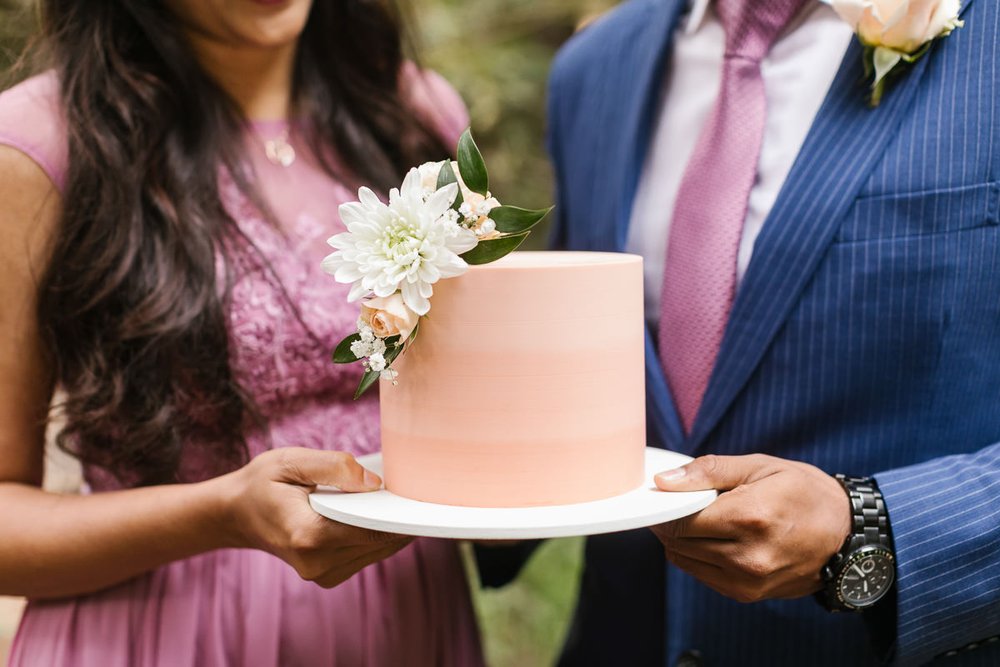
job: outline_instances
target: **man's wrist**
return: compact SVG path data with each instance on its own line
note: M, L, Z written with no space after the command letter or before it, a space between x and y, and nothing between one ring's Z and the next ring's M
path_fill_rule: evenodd
M821 575L824 585L817 597L826 608L832 611L862 611L870 608L882 599L892 587L895 579L895 563L887 511L875 479L835 475L847 495L851 516L851 530L842 547L823 568Z

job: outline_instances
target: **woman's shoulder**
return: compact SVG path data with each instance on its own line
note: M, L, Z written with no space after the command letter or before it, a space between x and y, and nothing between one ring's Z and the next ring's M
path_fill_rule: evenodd
M469 116L467 108L460 95L443 76L432 70L421 68L411 61L404 61L400 77L401 93L415 111L423 116L425 121L431 125L448 145L455 146L461 134L469 126Z
M0 93L0 144L11 146L25 154L38 164L61 192L64 186L68 157L68 151L64 117L61 109L58 78L54 72L50 71L26 80Z

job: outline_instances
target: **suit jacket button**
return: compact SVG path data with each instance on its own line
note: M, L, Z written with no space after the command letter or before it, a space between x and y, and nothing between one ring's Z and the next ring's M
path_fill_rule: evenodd
M704 664L703 658L701 652L695 649L690 649L680 653L674 667L702 667Z

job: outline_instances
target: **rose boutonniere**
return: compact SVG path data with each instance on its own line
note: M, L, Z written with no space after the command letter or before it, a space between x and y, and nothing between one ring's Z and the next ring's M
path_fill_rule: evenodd
M853 28L864 48L864 63L867 77L872 80L870 103L875 108L882 99L889 76L900 69L911 65L926 54L934 40L946 37L964 24L959 18L960 0L831 0L832 8Z
M393 188L385 202L366 186L359 189L358 201L341 204L339 211L347 230L328 239L335 251L324 259L322 268L339 282L351 285L348 302L362 301L356 332L341 341L332 354L334 363L361 363L365 370L354 398L358 398L381 378L396 384L398 372L391 365L416 339L421 318L429 313L434 285L438 280L460 276L471 265L485 264L501 258L516 249L552 208L533 210L502 204L491 194L486 164L468 129L459 140L456 161L429 162L409 170L400 188Z

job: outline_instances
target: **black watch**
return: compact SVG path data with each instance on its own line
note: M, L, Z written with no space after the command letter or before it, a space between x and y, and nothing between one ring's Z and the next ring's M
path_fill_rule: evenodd
M849 477L839 474L836 477L846 491L852 510L852 530L840 551L832 557L821 573L825 587L817 594L819 599L829 611L863 611L873 606L889 592L895 580L895 561L889 529L888 517L883 498L874 479Z

